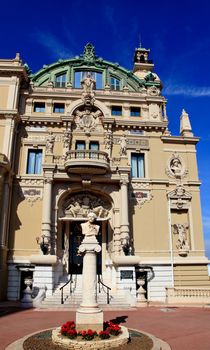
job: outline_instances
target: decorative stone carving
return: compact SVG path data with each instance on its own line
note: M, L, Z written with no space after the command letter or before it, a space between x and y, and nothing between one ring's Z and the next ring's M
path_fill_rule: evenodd
M150 189L150 185L149 183L141 182L132 182L131 186L133 188L131 189L137 190L146 189Z
M105 137L105 149L108 151L110 151L112 147L113 138L112 136L112 132L109 128L106 132Z
M151 96L156 96L160 95L160 89L159 89L155 86L154 85L152 86L147 89L147 94Z
M26 189L24 189L23 188L22 193L24 197L29 203L32 207L33 205L36 201L41 199L42 197L42 189L30 188Z
M154 195L152 195L150 190L146 191L145 190L141 191L139 191L135 190L135 191L130 192L130 198L135 201L138 207L141 208L143 204L151 200L152 200L153 196Z
M83 89L82 98L83 101L85 105L89 106L94 104L95 99L94 94L94 92L96 84L95 80L90 76L92 75L88 73L86 77L81 81L81 85Z
M169 160L167 166L166 170L166 174L170 177L175 178L181 178L185 177L188 173L189 172L185 169L185 165L183 160L181 160L181 157L176 153L174 153Z
M90 132L96 129L99 124L101 124L101 122L100 117L102 116L102 112L99 110L98 109L94 111L94 109L90 107L86 107L84 108L86 109L82 110L77 109L75 113L75 121L77 129L83 130L86 134L90 134Z
M64 154L70 149L72 134L70 127L67 127L65 131L64 130L63 141Z
M187 192L183 185L181 184L180 184L176 186L176 189L168 193L168 197L171 201L171 208L174 209L188 209L189 207L189 202L190 202L192 197L191 193Z
M173 227L173 232L174 234L178 234L178 239L176 245L176 246L179 251L179 255L184 256L185 256L188 254L189 250L189 245L187 241L187 237L186 230L188 229L188 225L186 224L174 224Z
M101 199L97 197L90 194L86 194L82 193L84 194L80 194L70 197L70 199L65 202L63 206L63 211L65 216L70 217L79 218L83 218L87 217L90 212L93 212L97 217L102 218L107 218L109 215L109 211L111 207L110 203L104 199Z
M127 154L127 140L125 135L123 135L120 139L120 156L126 156Z
M81 224L82 230L82 234L85 235L85 238L91 238L97 236L99 232L100 226L95 224L95 221L97 217L95 213L94 212L90 212L87 216L88 220L87 222Z
M51 130L49 133L49 134L46 139L46 155L52 155L53 153L54 144L55 140L55 136L53 134Z

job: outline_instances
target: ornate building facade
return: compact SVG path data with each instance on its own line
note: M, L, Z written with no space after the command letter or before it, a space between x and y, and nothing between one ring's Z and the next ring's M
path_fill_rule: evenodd
M46 298L51 298L69 278L72 285L70 299L79 291L82 267L82 257L78 249L82 239L81 223L86 221L88 213L93 212L97 215L97 222L100 226L99 240L102 250L97 263L97 271L100 281L111 289L112 299L121 294L128 303L147 301L163 302L180 290L207 290L209 286L207 266L208 260L205 256L203 237L196 155L196 145L199 139L193 135L188 114L183 109L180 120L180 136L174 136L169 132L165 98L161 94L162 84L158 76L153 71L154 65L149 58L149 50L140 47L135 50L133 72L96 56L93 45L87 44L82 55L59 61L43 68L35 74L30 74L28 66L23 64L18 54L11 60L0 59L0 255L1 299L21 300L25 278L32 278L34 290L46 289Z

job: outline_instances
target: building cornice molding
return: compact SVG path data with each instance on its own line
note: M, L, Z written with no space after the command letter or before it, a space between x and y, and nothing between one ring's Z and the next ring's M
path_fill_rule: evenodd
M175 136L171 135L169 136L162 136L161 139L164 143L171 143L171 142L179 144L197 144L199 142L200 138L198 137L191 137Z

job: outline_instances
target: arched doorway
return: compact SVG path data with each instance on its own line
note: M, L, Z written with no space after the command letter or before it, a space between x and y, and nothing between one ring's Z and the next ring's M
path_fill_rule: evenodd
M62 237L63 263L65 272L72 275L78 275L82 274L82 268L83 258L78 249L84 237L82 234L81 223L86 221L88 213L93 212L97 215L97 225L100 225L99 235L97 237L99 243L102 247L102 251L97 257L97 272L100 276L105 266L105 257L107 253L107 248L109 244L110 236L114 236L112 232L110 235L110 225L109 221L111 216L112 205L111 200L108 196L102 194L94 193L90 191L82 191L75 193L68 193L64 196L60 206L59 215L59 219L62 223Z

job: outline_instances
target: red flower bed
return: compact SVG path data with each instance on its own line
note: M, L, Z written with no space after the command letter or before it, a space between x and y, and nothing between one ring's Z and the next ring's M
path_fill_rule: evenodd
M110 335L115 336L119 335L121 331L121 327L119 325L112 322L105 322L104 325L104 330L98 333L97 332L92 330L93 329L84 330L77 332L75 328L76 326L74 321L67 321L66 323L61 326L61 334L71 339L75 339L78 335L79 336L84 340L93 340L95 336L99 336L101 340L102 339L106 339L110 338Z

